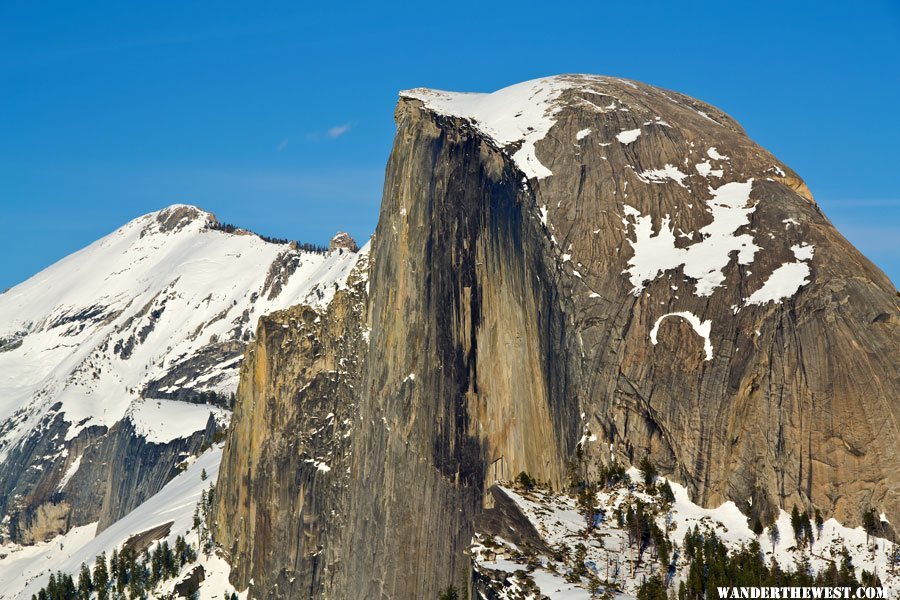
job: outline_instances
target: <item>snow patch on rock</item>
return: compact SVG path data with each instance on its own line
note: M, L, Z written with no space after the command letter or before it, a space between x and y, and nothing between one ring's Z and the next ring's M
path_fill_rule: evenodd
M616 139L621 143L626 145L634 142L641 134L641 128L636 129L628 130L623 131L616 135Z
M794 262L784 263L772 272L761 287L748 297L745 302L746 305L762 305L771 302L779 303L795 295L801 287L809 283L810 270L809 262L813 258L814 249L813 245L795 245L791 247L796 259Z
M717 151L716 147L712 147L707 150L707 155L711 158L715 160L730 160L729 157L721 154Z
M674 229L668 214L661 221L659 231L654 232L652 215L642 215L635 207L624 205L625 214L633 219L633 239L628 240L634 252L627 264L633 295L639 295L647 283L655 279L668 270L682 267L685 275L697 280L694 294L701 297L709 296L721 285L725 278L723 270L729 263L731 253L736 251L738 264L750 264L759 248L750 234L737 234L738 229L749 224L749 216L755 209L755 205L748 206L753 179L743 182L732 182L710 190L711 198L706 202L713 219L711 223L700 229L701 240L684 248L676 247ZM630 227L630 223L626 217L626 232Z
M713 176L719 178L723 177L724 171L721 169L713 169L711 164L708 160L701 163L697 163L695 167L699 174L704 177Z
M683 180L689 177L675 166L671 164L666 164L662 169L649 169L638 173L638 177L644 182L663 183L667 181L675 181L679 186L686 187Z
M127 417L134 427L137 434L145 438L148 442L162 444L177 439L187 437L205 428L211 415L219 424L225 425L230 417L225 409L205 404L197 404L174 400L162 399L136 400L128 410Z

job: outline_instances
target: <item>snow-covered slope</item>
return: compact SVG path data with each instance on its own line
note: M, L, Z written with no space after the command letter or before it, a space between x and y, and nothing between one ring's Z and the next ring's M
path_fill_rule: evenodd
M841 551L846 548L859 575L864 570L878 575L889 594L900 590L900 574L892 571L888 562L895 545L888 540L866 535L862 528L847 528L832 518L825 521L810 547L799 548L795 542L789 515L782 510L778 519L758 536L751 530L746 516L730 501L710 510L692 503L684 486L669 481L675 500L668 502L655 493L647 493L639 470L630 468L625 481L597 493L595 507L597 516L594 529L588 532L583 510L573 496L544 489L525 490L511 485L500 486L502 493L512 501L551 552L529 557L527 549L505 539L523 527L508 527L506 536L476 533L471 549L475 570L491 582L492 589L499 598L547 598L565 600L591 600L589 577L572 575L576 547L584 545L583 562L587 573L610 584L610 590L616 598L633 598L644 581L661 570L660 558L649 550L640 552L625 527L617 521L615 514L641 502L674 546L669 586L677 591L679 582L687 577L688 559L684 552L684 539L691 529L713 533L733 551L757 539L767 563L775 559L783 570L792 572L807 559L813 573L826 569L831 562L841 562ZM770 528L777 528L779 534L772 536ZM541 595L533 594L528 590L540 590Z
M260 315L302 302L314 305L326 304L356 261L357 254L343 249L325 253L303 252L294 244L269 242L247 231L221 231L212 215L192 206L176 205L139 218L0 295L0 492L9 495L0 505L0 512L35 508L31 490L65 485L77 469L83 447L116 423L129 420L136 434L152 444L165 444L204 429L211 415L221 423L227 421L228 411L206 402L211 398L221 405L235 391L244 347L251 340Z
M158 538L158 542L166 541L173 547L177 536L183 536L190 543L197 544L197 535L193 528L193 514L202 494L217 477L221 456L221 447L214 447L201 456L159 492L110 528L95 536L96 523L75 528L51 541L23 547L10 542L0 547L0 600L28 598L46 585L50 574L59 571L77 576L81 563L93 567L96 557L102 553L109 555L134 535L168 523L172 524L168 534ZM200 599L222 598L223 591L232 590L228 582L229 567L226 561L212 553L208 556L200 555L198 562L204 567L205 579L200 591ZM172 586L196 564L185 565L180 576L159 584L157 598L171 591Z
M68 439L88 425L111 425L125 416L129 407L150 385L204 349L233 340L249 340L259 315L303 301L322 302L354 261L349 253L318 254L297 252L284 245L269 243L252 234L228 234L208 228L212 216L191 207L175 206L137 219L0 296L0 334L9 349L0 354L0 420L15 418L16 425L3 436L3 453L49 406L58 402L69 423ZM159 391L171 393L183 388L234 391L239 356L177 381ZM266 274L283 270L290 259L298 263L279 294L266 294ZM324 294L311 293L314 287Z

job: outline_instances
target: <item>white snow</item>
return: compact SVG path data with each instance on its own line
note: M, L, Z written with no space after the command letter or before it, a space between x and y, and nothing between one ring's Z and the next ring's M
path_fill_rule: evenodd
M80 551L94 539L97 523L74 528L63 536L59 536L48 542L42 542L29 546L21 546L11 543L0 546L0 553L7 555L0 560L0 599L28 598L46 584L46 579L51 571L55 572L63 562L67 562L71 557L79 555ZM83 561L78 560L78 568ZM73 571L73 576L77 576L77 571Z
M580 141L586 137L591 134L591 128L584 128L586 129L579 130L576 134L576 140Z
M737 251L738 264L750 264L758 248L749 234L737 234L737 230L749 224L749 216L755 209L755 205L748 206L753 180L743 182L732 182L710 190L711 198L706 202L713 219L711 223L700 229L701 240L684 248L675 246L675 236L670 217L666 215L661 221L659 231L654 233L652 216L642 214L633 207L624 204L625 215L634 219L634 239L628 240L635 254L627 261L633 295L639 295L647 283L655 279L668 270L682 267L684 274L697 280L694 293L698 296L709 296L726 279L723 270L730 262L730 253ZM630 226L626 218L626 230Z
M527 177L541 179L552 175L551 171L536 158L534 145L544 138L556 122L556 116L562 108L559 98L565 90L584 85L585 81L601 81L589 76L558 76L532 80L507 87L492 93L459 93L419 88L400 92L401 97L421 100L428 109L440 114L465 119L503 148L516 143L522 143L513 155L514 161Z
M533 580L540 590L541 594L552 600L591 600L591 595L588 590L574 583L568 582L561 576L545 569L537 569L532 575Z
M794 254L796 259L803 261L811 260L814 254L814 245L795 245L790 248Z
M134 426L137 434L145 437L148 442L157 443L164 443L180 438L188 437L195 432L205 428L211 415L221 424L227 423L228 415L224 409L203 404L194 404L175 400L155 399L139 399L132 404L126 415Z
M616 139L621 143L626 145L634 142L641 134L641 128L636 129L628 130L623 131L616 135Z
M697 163L695 167L699 174L704 177L712 176L720 178L723 176L724 172L722 169L713 169L711 164L708 160L701 163Z
M657 345L657 337L659 328L662 321L668 317L680 317L686 320L692 327L697 334L703 338L704 342L704 351L707 361L712 359L713 355L713 350L710 339L711 325L711 320L701 321L697 316L690 312L685 311L669 313L663 315L657 319L650 333L650 338L653 345Z
M864 570L878 573L887 592L887 598L893 598L900 590L900 573L892 575L888 560L889 550L893 545L890 541L880 538L868 536L862 527L852 528L846 527L833 518L826 520L823 524L822 531L814 534L814 542L808 551L797 550L789 515L785 510L780 510L778 518L773 526L778 529L779 537L778 543L773 546L769 535L772 527L767 527L760 537L762 547L767 557L773 556L783 568L795 569L799 556L807 556L814 570L826 568L829 562L841 559L841 549L846 548L858 573Z
M184 471L167 484L162 490L95 537L96 524L75 528L49 542L24 547L9 543L0 548L0 554L8 554L0 562L0 598L28 598L46 584L50 572L62 571L76 576L82 563L92 566L96 557L103 552L109 553L120 546L133 535L170 522L174 523L166 540L172 545L179 534L196 543L195 534L191 533L194 508L204 490L217 478L222 450L218 445L203 454ZM223 590L232 589L227 580L230 569L225 561L215 556L205 557L201 557L201 563L206 570L206 578L200 592L201 600L220 598ZM177 583L177 578L169 581L169 587ZM200 475L205 469L207 476L205 480Z
M80 466L83 455L79 455L69 466L63 476L58 486L58 490L62 490L72 477L76 473Z
M750 295L745 301L745 305L761 305L770 302L780 303L784 299L794 296L800 288L809 283L810 270L809 263L813 256L815 246L809 245L795 245L791 248L797 261L782 264L771 273L761 287Z
M598 490L596 508L602 516L593 533L587 534L585 520L572 496L540 489L527 492L501 485L502 490L513 500L547 545L554 548L567 547L570 553L578 543L586 547L585 565L602 581L609 579L625 591L619 598L633 598L643 580L660 569L658 561L647 552L639 562L625 530L616 523L615 511L639 501L652 508L657 524L676 545L682 546L687 533L696 527L702 532L713 532L732 551L758 538L767 561L773 556L783 568L793 570L801 557L809 558L814 571L825 568L846 545L858 574L863 569L877 572L889 591L900 591L900 575L889 574L887 559L892 544L885 539L872 538L873 543L866 543L866 533L860 528L845 528L832 518L825 522L811 549L807 551L795 548L789 515L782 510L776 524L780 533L780 541L773 550L767 530L757 537L750 528L747 518L731 500L715 508L705 508L692 502L684 486L668 479L675 500L667 510L662 510L660 496L647 494L640 472L633 467L627 470L628 481L615 486ZM496 536L489 540L477 533L470 549L476 568L480 571L492 570L491 580L507 583L506 591L519 590L527 577L537 584L543 594L551 598L589 598L587 580L566 581L570 566L563 562L553 562L549 556L539 556L534 568L525 572L525 561L516 545ZM687 559L683 552L678 556L674 577L669 589L676 589L687 576ZM666 478L658 477L657 484L664 482Z
M716 147L712 147L708 149L707 154L709 157L715 160L729 160L729 157L721 154L717 151Z
M328 303L364 251L318 254L293 250L286 244L272 244L248 232L227 233L209 228L213 216L192 207L177 205L136 219L89 246L65 258L0 296L0 338L18 336L23 341L19 347L0 354L0 420L11 426L0 441L0 460L35 428L58 401L69 426L67 440L89 425L111 426L125 417L131 405L140 399L144 388L213 343L252 336L259 316L303 301L318 307ZM200 370L174 387L232 393L237 387L239 359ZM264 287L269 271L283 274L283 262L296 268L277 295ZM178 227L164 232L161 221L187 212ZM206 423L197 414L193 424ZM130 357L121 348L131 345Z
M305 462L312 464L316 466L317 470L323 472L327 472L331 471L331 467L323 460L319 459L306 459Z
M646 182L663 183L670 180L675 182L682 187L686 187L683 181L688 175L679 170L676 166L667 163L662 169L649 169L643 171L637 175L641 180Z
M548 210L546 205L541 205L539 209L540 218L542 223L545 227L548 226Z

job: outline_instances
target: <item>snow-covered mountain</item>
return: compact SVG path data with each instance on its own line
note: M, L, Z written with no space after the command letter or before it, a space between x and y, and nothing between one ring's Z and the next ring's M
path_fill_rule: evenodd
M2 536L31 543L100 518L104 527L154 493L173 476L180 455L193 453L227 422L244 348L253 337L259 315L299 303L323 305L343 283L357 255L344 248L326 252L303 251L294 243L273 243L247 231L219 226L214 216L192 206L176 205L138 218L0 295L0 514L3 518ZM100 467L109 454L143 476L127 484L128 473L116 473L116 467ZM86 494L85 487L107 487L106 494ZM136 495L124 503L120 496Z
M135 597L266 598L450 598L456 585L487 600L608 597L709 598L717 584L864 585L900 589L895 527L900 515L898 308L895 286L832 227L799 175L752 141L733 118L699 100L629 80L585 75L565 75L522 83L487 95L417 89L400 93L397 126L371 258L345 235L334 236L328 252L309 253L222 225L198 209L181 205L144 217L0 297L0 512L8 540L0 540L0 599L65 586L104 551L116 573L115 594Z

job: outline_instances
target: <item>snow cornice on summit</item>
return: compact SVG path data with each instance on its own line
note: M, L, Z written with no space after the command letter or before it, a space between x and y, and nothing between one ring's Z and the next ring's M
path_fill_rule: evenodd
M422 88L400 91L400 97L422 101L425 107L437 114L464 119L503 148L513 145L519 145L512 157L518 167L530 179L541 179L552 175L551 171L536 158L534 145L544 138L555 123L557 114L563 107L560 98L566 90L584 86L589 83L602 83L605 78L589 75L560 75L527 81L507 87L492 93L458 93Z

